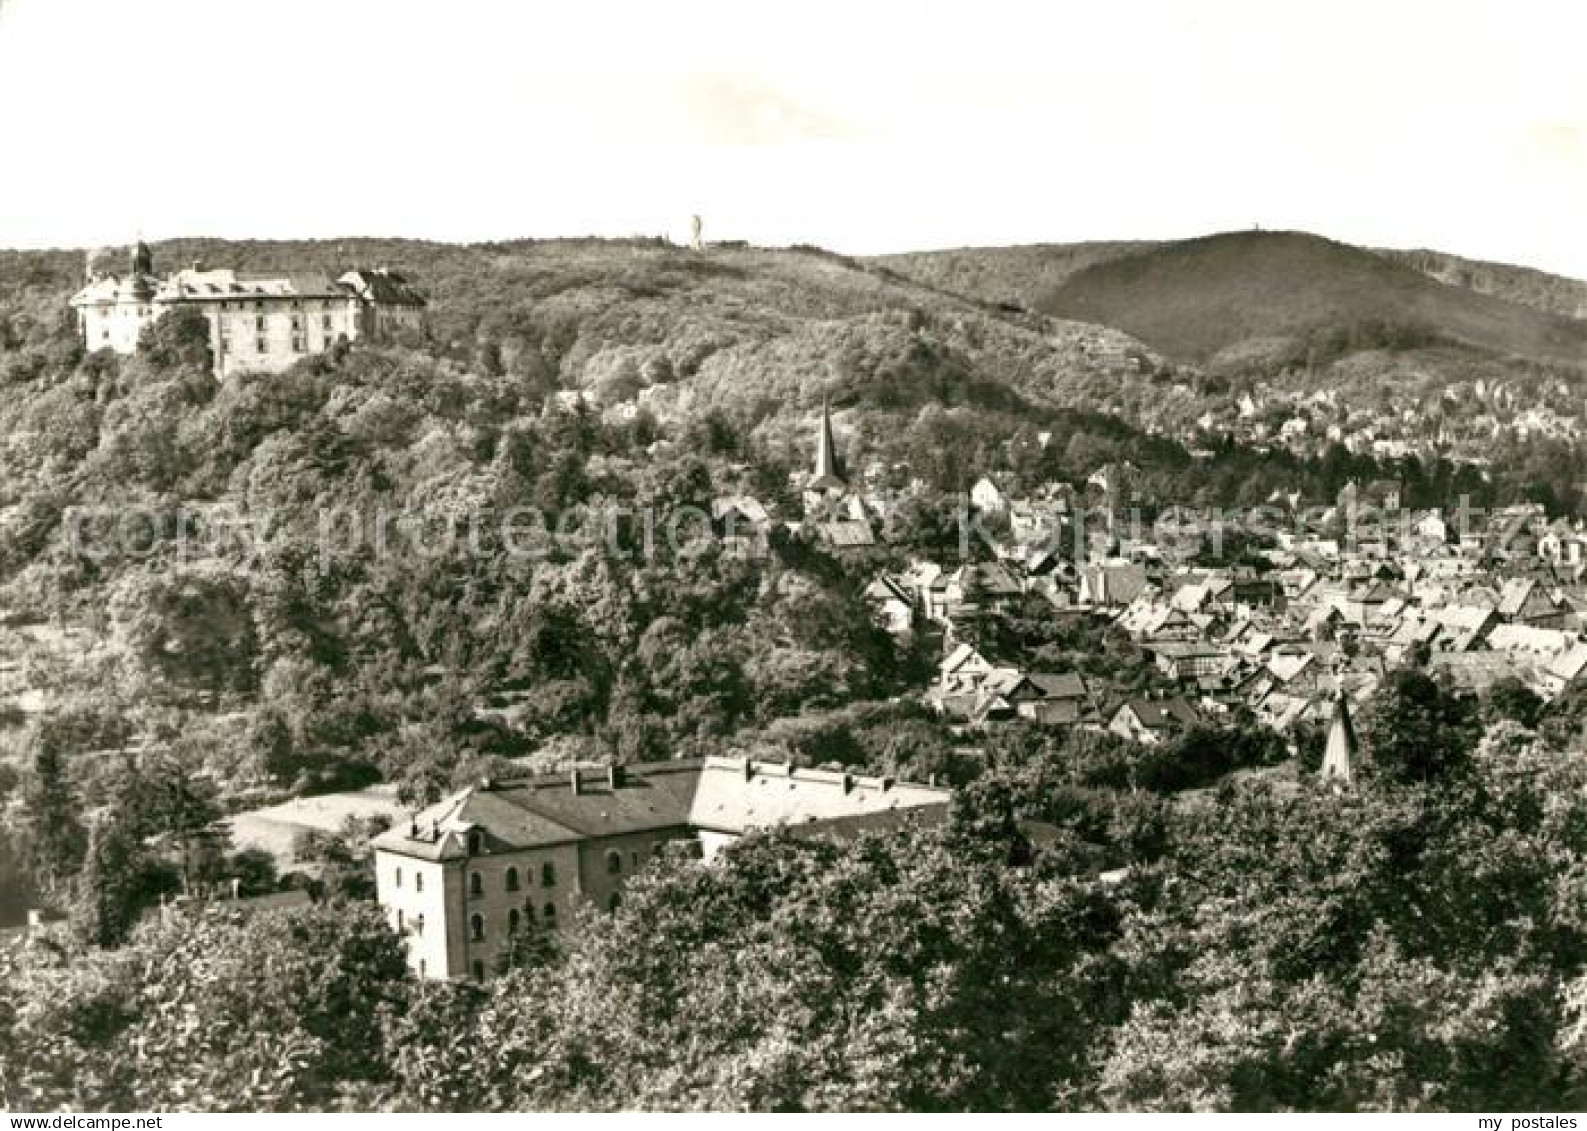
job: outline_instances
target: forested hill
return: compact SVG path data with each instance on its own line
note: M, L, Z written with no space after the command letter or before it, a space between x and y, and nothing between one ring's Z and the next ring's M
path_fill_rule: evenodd
M1139 412L1164 399L1151 356L1114 332L990 309L819 251L717 248L701 254L657 243L576 241L460 247L399 241L239 244L187 241L155 246L157 270L199 261L244 271L391 266L431 298L426 329L399 341L345 345L276 375L212 379L203 326L167 317L131 356L82 350L65 303L82 276L78 252L0 254L0 706L0 783L43 753L65 760L88 808L105 801L118 750L158 749L210 777L227 797L391 779L422 798L477 771L477 759L538 753L636 759L728 748L784 718L902 694L921 678L870 621L858 593L882 561L867 556L840 565L794 545L765 562L638 553L630 530L619 548L561 543L530 559L510 554L497 520L517 507L538 507L549 520L624 508L667 514L750 493L783 518L799 516L788 473L806 463L814 413L829 398L850 463L955 492L1001 458L1007 440L1048 427L1052 441L1028 475L1080 478L1113 457L1168 468L1184 450L1092 410L1101 402ZM481 516L480 542L452 555L418 553L400 536L377 554L371 524L382 516L450 527L456 516ZM949 528L930 507L900 510L887 533L906 549ZM1108 367L1131 349L1146 362L1126 380ZM338 521L326 555L325 520Z
M1175 359L1204 364L1265 353L1270 361L1283 356L1285 341L1349 333L1365 341L1367 328L1391 345L1432 340L1458 343L1489 355L1579 368L1587 364L1587 283L1525 268L1464 259L1439 252L1357 248L1304 233L1248 231L1175 241L1102 242L957 249L879 257L875 262L921 282L1010 307L1033 309L1128 330Z
M1141 347L1120 333L1007 311L902 277L885 268L811 249L767 250L725 245L697 253L655 241L532 241L464 246L400 240L353 239L340 241L173 241L153 247L158 268L169 269L197 262L244 271L338 271L352 265L388 266L408 274L431 299L427 352L460 367L503 371L542 389L580 389L600 407L642 401L663 418L710 404L754 425L769 416L808 411L825 395L838 404L867 402L891 409L991 400L1106 409L1130 414L1155 398L1152 390L1119 382L1095 357ZM10 327L0 320L0 345L24 345L30 321L54 320L82 275L79 253L0 253L0 300L11 303Z
M213 380L203 327L164 319L133 356L83 352L65 304L82 274L78 253L0 253L0 645L8 702L31 701L36 710L0 712L0 766L22 764L43 748L69 756L150 744L180 748L228 787L319 788L375 774L433 790L467 772L474 755L522 754L565 739L626 759L722 747L809 709L834 709L919 687L918 671L873 631L857 593L891 553L941 552L952 500L989 469L1018 491L1085 478L1110 460L1134 463L1138 488L1164 502L1260 502L1279 489L1329 499L1346 478L1381 474L1369 458L1311 462L1228 446L1197 464L1173 437L1221 392L1115 331L982 304L817 250L719 247L700 253L648 241L567 241L462 247L399 241L238 244L189 240L155 247L158 268L199 260L244 271L386 266L402 270L432 300L426 330L403 340L338 348L277 375ZM637 558L561 547L550 560L515 560L489 521L524 505L556 517L607 507L669 512L749 493L784 518L799 516L788 473L806 464L815 412L830 400L849 464L896 488L920 479L925 503L898 507L880 533L892 547L837 562L790 547L765 570L728 559ZM485 516L483 541L466 555L378 554L339 527L328 559L322 523L347 512L364 524L386 517ZM1407 497L1419 506L1457 492L1506 500L1576 479L1497 447L1490 479L1444 463L1405 471ZM256 523L240 540L221 537L235 515Z
M1587 319L1587 282L1525 267L1475 260L1427 249L1402 250L1375 249L1376 254L1411 267L1437 280L1542 311L1577 319Z
M1240 232L1183 241L1112 259L1071 275L1040 304L1050 314L1093 321L1129 330L1168 354L1186 361L1207 362L1222 351L1251 340L1298 336L1345 326L1378 323L1402 335L1449 340L1497 355L1576 365L1587 363L1587 324L1435 281L1420 272L1367 251L1302 233Z

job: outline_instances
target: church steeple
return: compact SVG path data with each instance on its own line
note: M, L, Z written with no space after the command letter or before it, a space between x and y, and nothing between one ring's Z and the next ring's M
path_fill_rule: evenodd
M1358 743L1350 717L1344 692L1340 690L1336 694L1335 705L1326 740L1321 772L1323 778L1347 786L1353 781L1353 762L1358 750Z
M813 474L807 487L814 490L839 489L845 486L842 462L835 443L827 401L823 398L820 424L818 433Z

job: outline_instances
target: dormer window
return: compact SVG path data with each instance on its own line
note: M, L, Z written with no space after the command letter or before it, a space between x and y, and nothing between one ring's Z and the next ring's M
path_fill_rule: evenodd
M468 847L468 851L470 855L479 855L482 851L482 836L477 830L469 832L467 841Z

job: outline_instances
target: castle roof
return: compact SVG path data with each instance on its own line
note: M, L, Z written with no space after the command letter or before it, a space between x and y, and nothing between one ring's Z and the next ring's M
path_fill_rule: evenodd
M323 272L239 273L230 269L209 269L187 268L163 279L148 273L103 276L87 284L70 299L73 306L105 305L128 301L164 303L192 302L321 299L357 299L383 305L423 306L424 301L400 274L383 271L349 271L337 279Z
M424 306L424 299L405 277L397 272L383 268L362 268L349 271L339 277L338 282L349 287L366 301L380 305L399 305Z

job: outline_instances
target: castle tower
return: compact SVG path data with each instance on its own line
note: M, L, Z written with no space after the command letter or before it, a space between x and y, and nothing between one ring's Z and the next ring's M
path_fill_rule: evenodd
M1342 690L1336 693L1335 705L1326 741L1321 773L1323 778L1345 786L1351 785L1353 778L1353 761L1359 749L1358 743L1350 717L1345 696Z
M111 261L110 252L105 247L90 248L85 254L85 281L90 283L96 281L109 273L109 265Z

